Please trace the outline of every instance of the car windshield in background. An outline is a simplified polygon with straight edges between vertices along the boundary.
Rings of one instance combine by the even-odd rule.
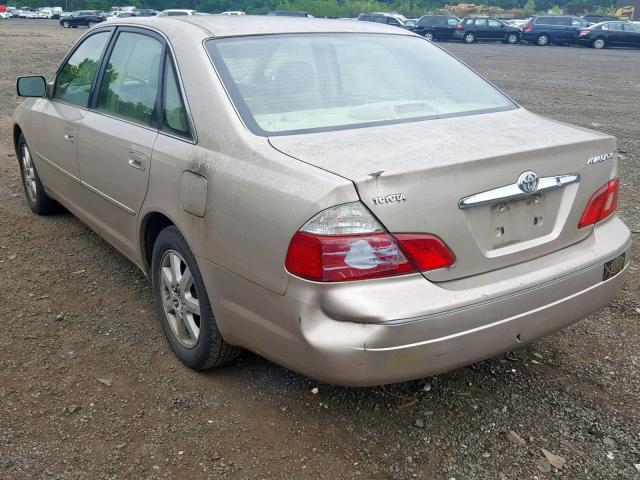
[[[437,47],[418,37],[389,34],[346,34],[292,34],[251,36],[208,40],[206,46],[217,70],[245,124],[255,133],[261,135],[279,135],[333,130],[491,112],[517,108],[509,99],[467,67]]]

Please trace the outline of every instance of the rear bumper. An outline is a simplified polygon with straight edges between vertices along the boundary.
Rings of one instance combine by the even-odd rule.
[[[615,217],[595,227],[588,239],[562,251],[511,267],[464,279],[436,284],[427,281],[419,275],[349,284],[320,285],[293,278],[285,296],[274,295],[244,280],[228,278],[212,281],[206,286],[226,297],[213,302],[221,331],[227,340],[253,350],[294,370],[330,383],[359,386],[377,385],[430,376],[504,352],[560,329],[591,314],[609,302],[624,282],[629,259],[630,233],[624,224]],[[626,261],[623,271],[603,282],[603,263],[625,252]],[[213,279],[218,273],[209,270],[203,277]],[[236,290],[243,282],[242,295]]]

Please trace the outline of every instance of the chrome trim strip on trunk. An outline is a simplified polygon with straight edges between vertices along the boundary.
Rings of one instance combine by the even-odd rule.
[[[543,177],[539,179],[538,187],[535,192],[527,193],[522,191],[516,183],[472,195],[459,200],[458,205],[460,209],[464,209],[478,206],[495,204],[510,201],[523,199],[534,196],[539,193],[554,190],[570,184],[577,183],[580,181],[580,175],[578,173],[547,177]]]

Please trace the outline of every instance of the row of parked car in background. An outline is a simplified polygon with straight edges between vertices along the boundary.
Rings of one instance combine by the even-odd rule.
[[[515,44],[521,42],[531,43],[539,46],[577,44],[589,46],[598,49],[615,46],[640,48],[640,22],[620,19],[614,16],[586,15],[581,17],[568,15],[538,15],[525,19],[512,19],[508,20],[485,16],[469,16],[462,19],[452,15],[425,15],[417,19],[408,19],[398,14],[382,12],[362,13],[354,20],[388,24],[413,31],[431,41],[443,41],[458,40],[468,44],[485,41],[501,41],[508,44]],[[3,18],[7,18],[7,14],[20,18],[59,18],[60,24],[66,28],[74,28],[80,26],[91,26],[100,22],[129,17],[210,15],[189,9],[170,9],[160,12],[150,9],[136,9],[132,8],[106,13],[96,10],[84,10],[66,13],[59,7],[48,7],[37,10],[15,10],[11,12],[5,12]],[[307,12],[297,11],[272,11],[267,15],[278,16],[311,17]],[[241,11],[227,11],[217,15],[237,16],[246,14]]]
[[[510,44],[525,42],[541,46],[554,45],[580,44],[593,47],[598,49],[615,46],[640,48],[640,22],[625,20],[612,16],[585,15],[581,17],[568,15],[539,15],[524,19],[505,20],[486,16],[470,16],[461,19],[451,15],[425,15],[417,19],[407,19],[400,15],[387,13],[366,13],[358,16],[357,20],[387,24],[411,30],[430,40],[446,41],[455,40],[471,43],[482,41],[500,41]]]

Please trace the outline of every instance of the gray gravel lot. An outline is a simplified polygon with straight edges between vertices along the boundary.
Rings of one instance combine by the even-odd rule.
[[[623,291],[603,310],[572,327],[511,353],[433,378],[372,389],[351,389],[316,383],[248,352],[227,368],[203,374],[190,371],[175,360],[154,317],[148,279],[68,212],[45,218],[32,215],[25,204],[10,140],[10,114],[18,101],[13,92],[16,75],[53,72],[67,49],[85,29],[64,30],[53,21],[0,21],[0,92],[0,326],[0,479],[274,479],[278,478],[371,479],[640,479],[640,273],[634,265]],[[594,50],[576,47],[547,47],[441,43],[442,47],[461,58],[531,111],[618,136],[622,185],[620,214],[640,240],[640,50]],[[562,468],[553,467],[541,449],[563,458]]]

